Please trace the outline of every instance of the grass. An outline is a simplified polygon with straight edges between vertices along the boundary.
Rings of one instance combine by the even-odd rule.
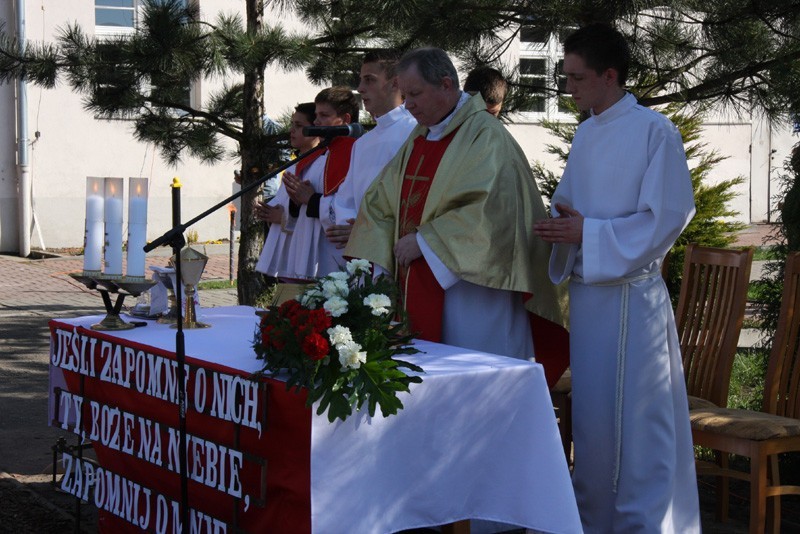
[[[200,290],[228,289],[237,287],[237,280],[233,279],[235,280],[230,281],[226,280],[216,280],[204,281],[199,283],[197,289]]]
[[[760,261],[773,260],[778,259],[774,246],[760,246],[755,248],[754,252],[753,261]]]
[[[728,401],[728,407],[753,410],[757,411],[761,409],[763,397],[763,391],[767,366],[768,350],[760,348],[739,349],[735,357],[731,374]]]

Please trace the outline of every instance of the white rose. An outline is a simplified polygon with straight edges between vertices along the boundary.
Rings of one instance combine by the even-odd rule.
[[[340,325],[337,325],[333,327],[326,330],[327,331],[331,344],[335,346],[352,342],[352,335],[349,329]]]
[[[348,304],[346,300],[337,296],[333,296],[326,301],[322,307],[334,317],[339,317],[344,314],[348,311]]]
[[[391,300],[387,295],[381,294],[371,294],[363,299],[364,305],[369,307],[372,309],[371,313],[376,316],[384,315],[390,313]]]
[[[371,269],[371,265],[369,261],[362,259],[356,259],[349,261],[346,265],[347,272],[351,274],[362,273],[369,273]]]
[[[362,364],[366,362],[366,352],[360,351],[361,346],[357,343],[351,341],[338,346],[337,347],[339,354],[339,361],[343,368],[358,369]]]

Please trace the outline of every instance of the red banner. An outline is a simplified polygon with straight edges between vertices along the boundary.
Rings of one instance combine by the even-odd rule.
[[[52,423],[91,441],[99,464],[92,464],[65,453],[62,489],[95,504],[100,511],[99,527],[102,532],[180,532],[179,419],[177,365],[173,353],[51,320],[51,367],[63,375],[65,387],[51,390]],[[247,377],[234,369],[186,358],[186,385],[187,471],[189,482],[189,524],[183,532],[250,532],[295,533],[310,532],[310,459],[311,411],[305,406],[306,392],[287,391],[284,383],[273,379]]]

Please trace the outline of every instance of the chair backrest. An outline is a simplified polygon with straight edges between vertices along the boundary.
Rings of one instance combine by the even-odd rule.
[[[706,247],[689,244],[686,249],[683,275],[676,314],[676,318],[688,395],[708,400],[719,406],[726,406],[731,372],[744,317],[753,253],[752,249],[737,250]]]
[[[787,257],[785,267],[784,287],[776,332],[771,350],[765,386],[763,411],[787,417],[800,418],[800,337],[800,252],[792,252]]]

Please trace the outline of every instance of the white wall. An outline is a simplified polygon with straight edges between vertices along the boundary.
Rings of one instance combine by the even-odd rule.
[[[148,239],[157,237],[170,227],[170,185],[173,175],[182,180],[183,220],[187,220],[231,194],[232,173],[240,164],[232,159],[208,167],[188,158],[175,168],[166,165],[152,146],[134,141],[130,122],[98,120],[83,109],[81,98],[62,83],[57,89],[44,90],[32,85],[28,89],[30,140],[40,131],[40,136],[30,148],[35,213],[44,243],[49,248],[83,245],[85,176],[147,176],[151,181]],[[721,116],[713,118],[704,127],[704,141],[729,157],[713,171],[712,177],[725,178],[743,174],[747,179],[733,205],[743,222],[774,220],[770,197],[777,193],[776,177],[797,137],[785,129],[778,131],[765,122]],[[15,86],[3,84],[0,88],[0,252],[16,252],[18,244],[16,184],[16,129]],[[61,0],[27,0],[27,36],[29,40],[51,40],[59,28],[72,20],[89,30],[94,28],[93,2],[65,2]],[[266,113],[275,120],[288,113],[299,102],[311,101],[321,88],[308,82],[303,71],[287,72],[271,67],[265,77]],[[556,172],[560,164],[545,151],[545,144],[559,142],[539,125],[518,123],[508,126],[531,161],[540,160]],[[196,226],[200,240],[227,237],[229,220],[226,210],[221,210]],[[219,12],[243,11],[244,1],[200,0],[203,16],[213,21]],[[299,21],[270,11],[265,17],[267,24],[278,23],[289,31],[300,29]],[[0,2],[0,16],[6,23],[6,31],[14,28],[13,1]],[[200,81],[198,95],[204,99],[222,84],[222,79]],[[37,232],[32,231],[32,247],[42,246]],[[511,52],[507,62],[514,62]]]
[[[326,86],[310,84],[303,70],[288,71],[275,67],[268,67],[265,73],[265,111],[270,118],[276,120],[286,115],[290,115],[297,104],[305,102],[313,102],[317,93]],[[274,10],[269,10],[264,18],[265,24],[282,26],[287,32],[301,31],[303,27],[300,21]]]
[[[40,132],[40,137],[31,147],[30,157],[35,211],[44,243],[48,248],[82,246],[84,228],[85,176],[147,176],[150,180],[150,199],[148,223],[148,239],[156,238],[171,227],[171,183],[174,176],[180,177],[182,184],[182,216],[187,220],[230,195],[233,172],[240,165],[234,159],[209,166],[189,158],[174,168],[165,164],[153,146],[135,141],[132,134],[132,122],[119,120],[99,120],[83,109],[81,98],[63,83],[55,89],[45,90],[29,84],[28,90],[30,139],[35,140],[35,132]],[[16,192],[16,119],[14,86],[0,86],[0,221],[0,252],[15,252],[17,247]],[[61,0],[27,0],[27,36],[29,40],[52,39],[58,28],[74,20],[89,32],[94,28],[93,2],[65,2]],[[228,237],[228,211],[221,210],[195,226],[201,240]],[[204,14],[214,19],[219,9],[229,11],[244,4],[221,0],[206,0],[200,3]],[[203,80],[199,85],[199,97],[207,98],[210,91],[221,86],[222,80]],[[0,14],[7,23],[6,30],[14,28],[11,2],[1,2]],[[34,230],[31,243],[34,248],[41,246],[38,235]]]

